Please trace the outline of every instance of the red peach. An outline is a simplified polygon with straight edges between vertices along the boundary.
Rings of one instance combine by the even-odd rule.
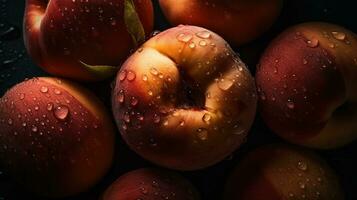
[[[263,55],[260,61],[260,66],[257,71],[256,80],[260,97],[261,113],[268,126],[276,133],[290,142],[311,147],[324,149],[340,147],[352,141],[357,138],[357,43],[357,35],[341,27],[325,23],[306,23],[290,28],[273,41]]]
[[[217,0],[161,0],[159,1],[164,13],[170,22],[175,25],[184,24],[200,26],[216,32],[221,35],[235,46],[243,44],[255,39],[269,29],[280,13],[283,2],[282,0],[262,0],[258,1],[244,0],[227,1]]]
[[[117,76],[116,84],[113,92],[112,107],[117,124],[124,139],[131,148],[146,159],[159,165],[174,169],[185,170],[192,170],[204,168],[220,161],[237,149],[244,141],[254,119],[257,101],[254,80],[246,66],[222,38],[209,30],[193,26],[180,26],[162,32],[149,40],[125,62]]]
[[[114,149],[114,128],[111,119],[100,101],[93,95],[83,88],[69,81],[52,78],[35,78],[23,82],[10,89],[0,100],[0,149],[0,164],[16,181],[24,185],[26,189],[40,195],[54,198],[72,195],[85,191],[98,182],[111,166]]]
[[[339,184],[338,179],[334,173],[322,159],[312,152],[297,147],[282,145],[269,145],[258,149],[250,153],[240,162],[231,175],[226,186],[224,200],[287,200],[287,199],[302,200],[306,199],[311,200],[319,199],[338,200],[344,199],[343,193]]]
[[[27,49],[34,61],[46,71],[51,74],[75,79],[89,81],[101,79],[108,77],[100,72],[90,70],[86,67],[81,62],[92,65],[102,65],[119,66],[129,54],[134,45],[127,23],[137,28],[137,24],[131,22],[126,22],[124,18],[124,2],[134,2],[135,10],[144,30],[147,35],[152,31],[153,25],[153,9],[151,0],[132,1],[130,0],[113,0],[109,1],[103,0],[88,1],[76,0],[26,0],[26,6],[24,24],[24,36]]]
[[[101,200],[135,200],[139,199],[152,200],[162,199],[179,200],[199,200],[200,198],[198,193],[191,183],[190,184],[187,180],[175,173],[167,171],[160,169],[141,169],[132,171],[125,174],[116,180],[105,192]]]

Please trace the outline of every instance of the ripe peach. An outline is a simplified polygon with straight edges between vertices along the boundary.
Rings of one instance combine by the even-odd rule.
[[[217,0],[161,0],[159,1],[164,13],[170,22],[175,25],[182,24],[201,26],[216,32],[236,46],[243,44],[255,39],[268,30],[280,13],[283,2],[282,0],[262,0],[258,1],[244,0],[227,1]]]
[[[121,65],[135,45],[132,38],[139,39],[152,31],[153,25],[153,9],[151,0],[143,0],[139,1],[127,0],[112,0],[108,1],[104,0],[87,1],[79,0],[26,0],[26,6],[24,24],[24,36],[27,49],[34,61],[46,71],[54,75],[72,78],[78,80],[92,81],[106,78],[114,71],[115,67]],[[88,68],[83,63],[94,65],[102,65],[113,66],[109,68],[101,66],[95,68]]]
[[[307,199],[312,200],[318,199],[339,200],[344,199],[337,177],[324,161],[312,152],[293,146],[279,145],[275,144],[266,146],[258,149],[248,154],[238,165],[230,177],[227,184],[224,199],[229,200],[284,200],[290,199],[299,200]]]
[[[179,26],[160,33],[148,41],[124,63],[117,77],[112,99],[112,107],[117,124],[124,139],[133,150],[148,160],[165,167],[182,170],[193,170],[203,168],[214,164],[222,160],[240,146],[244,140],[254,119],[257,99],[254,81],[250,73],[244,64],[224,40],[216,34],[203,28],[192,26]]]
[[[104,107],[95,96],[75,84],[65,80],[50,78],[35,78],[18,84],[8,91],[0,100],[0,165],[28,190],[43,196],[52,197],[62,197],[76,194],[85,190],[97,183],[100,178],[105,174],[111,165],[114,148],[114,127]]]
[[[140,169],[138,170],[132,171],[125,174],[118,179],[107,189],[102,198],[102,200],[134,200],[138,199],[153,200],[161,199],[180,200],[199,200],[200,198],[198,193],[191,183],[190,183],[182,177],[175,173],[167,171],[160,169]]]
[[[311,147],[324,149],[333,148],[342,146],[357,138],[357,53],[357,35],[341,27],[325,23],[306,23],[290,28],[273,41],[263,55],[260,61],[260,66],[257,71],[256,80],[261,99],[260,103],[262,115],[268,126],[277,134],[291,142]]]

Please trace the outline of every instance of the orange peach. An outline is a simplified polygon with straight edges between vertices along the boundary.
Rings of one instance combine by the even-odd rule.
[[[326,149],[340,147],[347,144],[357,138],[357,36],[349,30],[335,25],[324,23],[305,23],[293,27],[285,31],[272,42],[261,58],[256,77],[257,86],[260,97],[261,113],[267,125],[276,133],[290,142],[315,148]]]
[[[99,181],[111,166],[114,149],[114,129],[111,119],[103,106],[95,96],[74,83],[64,80],[52,78],[33,78],[17,85],[10,89],[0,100],[0,165],[18,182],[24,185],[26,189],[40,195],[54,198],[72,195],[85,191]]]
[[[177,174],[167,171],[160,169],[141,169],[129,172],[123,175],[112,184],[105,192],[101,200],[138,200],[142,199],[149,200],[165,199],[176,200],[199,200],[200,198],[198,193],[191,183],[190,183],[185,179]]]
[[[112,99],[112,107],[117,124],[124,139],[131,148],[146,159],[159,165],[174,169],[185,170],[201,169],[219,162],[239,147],[245,139],[254,119],[257,101],[254,80],[246,66],[222,38],[209,30],[193,26],[179,26],[160,33],[148,41],[125,62],[117,76]]]
[[[266,146],[258,149],[248,154],[238,165],[230,177],[227,184],[224,199],[229,200],[285,200],[289,199],[298,200],[305,200],[303,199],[313,200],[317,199],[340,200],[344,199],[343,193],[339,184],[338,179],[334,173],[322,159],[312,152],[293,146],[279,145],[275,144]]]
[[[282,0],[262,0],[258,1],[244,0],[227,1],[223,0],[161,0],[159,1],[164,13],[170,22],[175,25],[184,24],[194,25],[204,27],[216,32],[236,46],[243,44],[255,39],[269,29],[280,13],[283,2]]]

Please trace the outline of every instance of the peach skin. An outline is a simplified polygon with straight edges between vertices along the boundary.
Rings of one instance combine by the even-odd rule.
[[[160,33],[148,41],[125,62],[117,76],[116,82],[112,97],[112,108],[119,129],[124,139],[131,148],[146,159],[159,165],[174,169],[185,170],[192,170],[204,168],[219,162],[239,147],[244,141],[254,119],[257,101],[254,80],[246,66],[222,38],[209,30],[193,26],[179,26]]]
[[[314,22],[301,24],[288,29],[273,41],[262,56],[256,75],[256,81],[260,98],[261,113],[266,123],[272,131],[290,142],[314,148],[329,149],[344,146],[357,138],[357,38],[355,34],[344,28],[331,24]]]
[[[105,174],[110,167],[112,162],[114,149],[114,136],[115,130],[110,117],[101,103],[97,98],[86,90],[69,81],[53,78],[33,78],[17,85],[10,89],[0,100],[0,163],[1,167],[28,190],[41,196],[57,198],[73,195],[85,191],[96,184]]]

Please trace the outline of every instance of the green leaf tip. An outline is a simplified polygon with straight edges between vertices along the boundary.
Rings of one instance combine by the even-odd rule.
[[[118,69],[118,68],[114,66],[104,65],[90,65],[85,63],[81,61],[79,61],[89,72],[96,76],[100,77],[101,79],[105,79],[111,77],[115,75]]]
[[[138,14],[136,11],[134,1],[132,0],[125,0],[124,3],[124,19],[126,27],[128,32],[131,36],[134,44],[136,48],[138,46],[145,41],[145,31]]]

